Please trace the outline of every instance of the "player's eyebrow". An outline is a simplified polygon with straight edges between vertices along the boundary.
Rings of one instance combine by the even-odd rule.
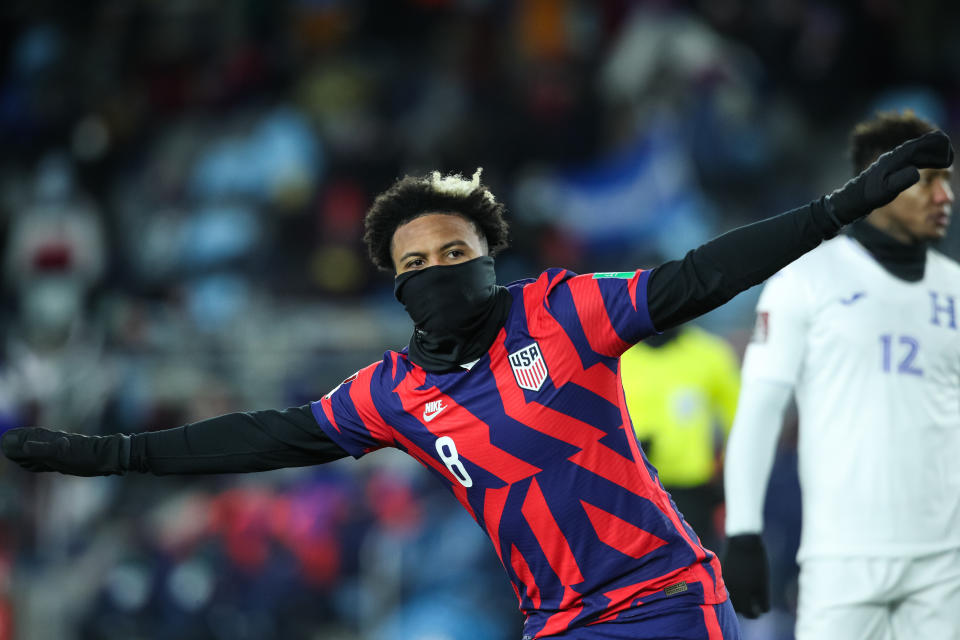
[[[439,251],[442,252],[459,245],[468,246],[465,241],[457,239],[446,243],[439,248]],[[399,262],[403,262],[412,257],[424,257],[427,255],[422,251],[409,251],[400,257]]]
[[[928,179],[932,179],[937,177],[941,177],[952,181],[954,175],[954,171],[952,166],[948,167],[942,168],[929,168],[921,169],[920,173]]]

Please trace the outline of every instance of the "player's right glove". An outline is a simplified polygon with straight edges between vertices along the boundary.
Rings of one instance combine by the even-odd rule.
[[[829,214],[843,226],[894,200],[899,193],[919,181],[919,168],[947,168],[953,163],[954,154],[948,136],[940,131],[931,131],[917,138],[909,140],[879,156],[875,162],[840,188],[825,197],[824,204]]]
[[[748,618],[755,618],[769,610],[768,559],[760,534],[742,534],[728,537],[724,556],[721,561],[722,575],[734,609]]]
[[[130,449],[129,438],[123,435],[91,436],[33,427],[12,429],[3,434],[0,444],[4,455],[26,469],[32,471],[55,471],[66,474],[81,476],[92,476],[121,474],[125,472]]]

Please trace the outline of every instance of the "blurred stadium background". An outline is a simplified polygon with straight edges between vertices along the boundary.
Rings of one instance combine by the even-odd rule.
[[[398,176],[436,169],[471,174],[477,166],[510,211],[513,247],[497,261],[504,283],[554,265],[581,271],[620,270],[675,257],[718,232],[802,204],[847,180],[846,133],[853,123],[879,109],[911,107],[955,136],[960,132],[960,4],[946,1],[706,0],[695,1],[483,0],[90,0],[6,0],[0,10],[0,236],[3,248],[0,362],[0,427],[39,425],[92,434],[165,428],[225,412],[297,405],[318,398],[356,369],[405,344],[411,323],[392,298],[391,279],[369,267],[360,240],[362,216],[374,196]],[[493,640],[519,637],[517,602],[490,546],[470,518],[410,460],[384,451],[361,461],[249,476],[77,478],[29,474],[0,459],[0,640]],[[790,429],[786,430],[768,502],[775,612],[745,629],[747,639],[789,639],[795,595],[793,559],[799,520]],[[756,290],[697,321],[743,350],[749,335]],[[941,249],[958,258],[960,235],[956,224]]]

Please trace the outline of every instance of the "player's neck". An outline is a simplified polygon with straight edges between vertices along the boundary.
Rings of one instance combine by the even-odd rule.
[[[921,280],[924,276],[927,248],[927,243],[904,243],[867,221],[863,220],[849,226],[849,235],[866,248],[873,258],[878,262],[890,273],[900,279],[912,282]]]

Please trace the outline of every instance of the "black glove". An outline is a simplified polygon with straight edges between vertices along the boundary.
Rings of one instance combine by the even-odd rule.
[[[121,434],[104,436],[88,436],[38,428],[15,428],[4,433],[0,442],[0,447],[7,457],[30,471],[54,471],[75,476],[93,476],[121,474],[126,470],[130,451],[129,438]]]
[[[735,610],[748,618],[755,618],[770,609],[769,599],[768,566],[767,555],[760,534],[743,534],[728,537],[725,552],[721,561],[722,575]]]
[[[840,188],[825,197],[824,203],[829,214],[841,225],[848,224],[895,199],[899,193],[919,181],[919,168],[946,168],[952,164],[954,155],[948,136],[940,131],[931,131],[917,138],[910,140],[879,156],[875,162]]]

